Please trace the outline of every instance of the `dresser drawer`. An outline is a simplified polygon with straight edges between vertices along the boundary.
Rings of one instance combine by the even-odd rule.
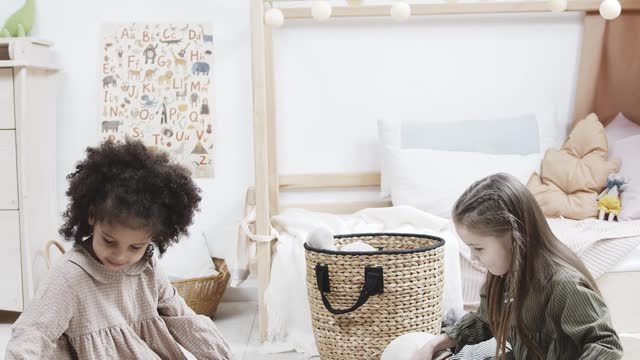
[[[0,130],[0,210],[17,210],[19,206],[18,201],[17,172],[16,159],[15,131],[11,130]]]
[[[5,129],[15,129],[14,95],[13,76],[13,68],[0,68],[0,130]]]
[[[0,273],[2,277],[2,291],[0,291],[0,310],[11,311],[23,311],[22,273],[19,225],[19,216],[18,211],[0,211]]]

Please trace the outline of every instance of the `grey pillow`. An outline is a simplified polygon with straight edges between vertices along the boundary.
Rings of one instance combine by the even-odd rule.
[[[432,122],[402,121],[401,130],[401,140],[402,148],[422,148],[436,150],[474,152],[493,154],[516,154],[525,155],[540,152],[539,128],[534,114],[527,114],[518,116],[493,119],[471,120],[452,122]]]

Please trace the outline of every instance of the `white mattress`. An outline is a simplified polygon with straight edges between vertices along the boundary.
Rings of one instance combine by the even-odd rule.
[[[611,320],[615,329],[619,334],[628,333],[636,333],[640,335],[640,309],[637,305],[637,300],[640,295],[640,272],[635,271],[633,272],[607,272],[597,279],[597,283],[600,290],[609,309]],[[632,358],[640,360],[640,356]],[[625,347],[625,355],[627,355],[627,348]]]
[[[626,256],[615,266],[607,272],[625,272],[640,271],[640,245],[634,249]]]

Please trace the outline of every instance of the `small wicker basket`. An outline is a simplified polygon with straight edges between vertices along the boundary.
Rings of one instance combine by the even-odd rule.
[[[198,314],[213,317],[215,313],[230,279],[230,274],[228,270],[227,265],[224,259],[212,257],[212,260],[218,273],[217,275],[205,277],[172,281],[173,286],[184,299],[188,306]]]
[[[212,260],[218,273],[217,275],[205,277],[177,280],[171,282],[176,289],[178,293],[192,310],[198,314],[213,317],[215,313],[230,279],[230,274],[224,259],[212,257]],[[45,249],[45,255],[48,269],[51,267],[51,257],[50,250],[51,246],[57,247],[60,252],[64,254],[65,250],[58,241],[52,240],[47,242]]]
[[[307,271],[307,287],[310,304],[314,334],[320,355],[323,360],[344,360],[348,359],[369,360],[379,359],[386,346],[395,338],[406,333],[421,331],[436,334],[440,333],[444,276],[443,256],[444,240],[433,236],[413,234],[363,234],[341,235],[334,237],[338,246],[358,241],[362,241],[380,250],[372,252],[342,252],[317,249],[305,244]]]

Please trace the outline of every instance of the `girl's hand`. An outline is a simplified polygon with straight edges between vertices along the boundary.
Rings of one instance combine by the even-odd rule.
[[[411,360],[432,360],[435,350],[433,345],[433,341],[429,341],[421,348],[412,355]]]
[[[430,340],[411,357],[411,360],[433,360],[437,355],[439,359],[442,354],[438,351],[451,348],[456,346],[456,341],[445,334],[440,334]]]

